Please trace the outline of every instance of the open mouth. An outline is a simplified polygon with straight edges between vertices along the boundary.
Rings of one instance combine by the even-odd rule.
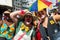
[[[25,21],[26,24],[30,24],[32,21],[32,17],[28,16],[26,16]]]
[[[30,24],[32,22],[30,20],[26,20],[25,22],[26,24]]]
[[[30,24],[30,22],[26,22],[26,24]]]

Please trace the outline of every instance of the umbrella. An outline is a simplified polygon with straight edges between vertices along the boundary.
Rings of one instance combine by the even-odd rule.
[[[29,10],[32,11],[41,11],[43,9],[48,7],[48,5],[49,7],[51,3],[52,5],[52,3],[46,0],[35,0],[35,2],[30,6]]]

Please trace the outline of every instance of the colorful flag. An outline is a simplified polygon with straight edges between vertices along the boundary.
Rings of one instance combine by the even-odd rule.
[[[43,9],[48,7],[48,5],[49,7],[51,3],[52,5],[52,3],[46,0],[37,0],[30,6],[29,10],[32,11],[41,11]]]

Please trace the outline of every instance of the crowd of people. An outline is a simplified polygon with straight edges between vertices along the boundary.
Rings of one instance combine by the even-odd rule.
[[[12,12],[11,10],[7,10],[5,11],[1,14],[0,15],[1,15],[0,18],[0,40],[60,40],[60,26],[59,28],[60,15],[59,16],[60,13],[57,11],[59,10],[53,9],[51,13],[49,13],[50,16],[47,15],[46,8],[38,12],[30,12],[27,10],[19,10]]]

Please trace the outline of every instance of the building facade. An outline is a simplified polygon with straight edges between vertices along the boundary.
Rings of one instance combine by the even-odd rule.
[[[34,0],[13,0],[13,3],[14,11],[22,9],[29,9],[30,5],[32,4]]]

